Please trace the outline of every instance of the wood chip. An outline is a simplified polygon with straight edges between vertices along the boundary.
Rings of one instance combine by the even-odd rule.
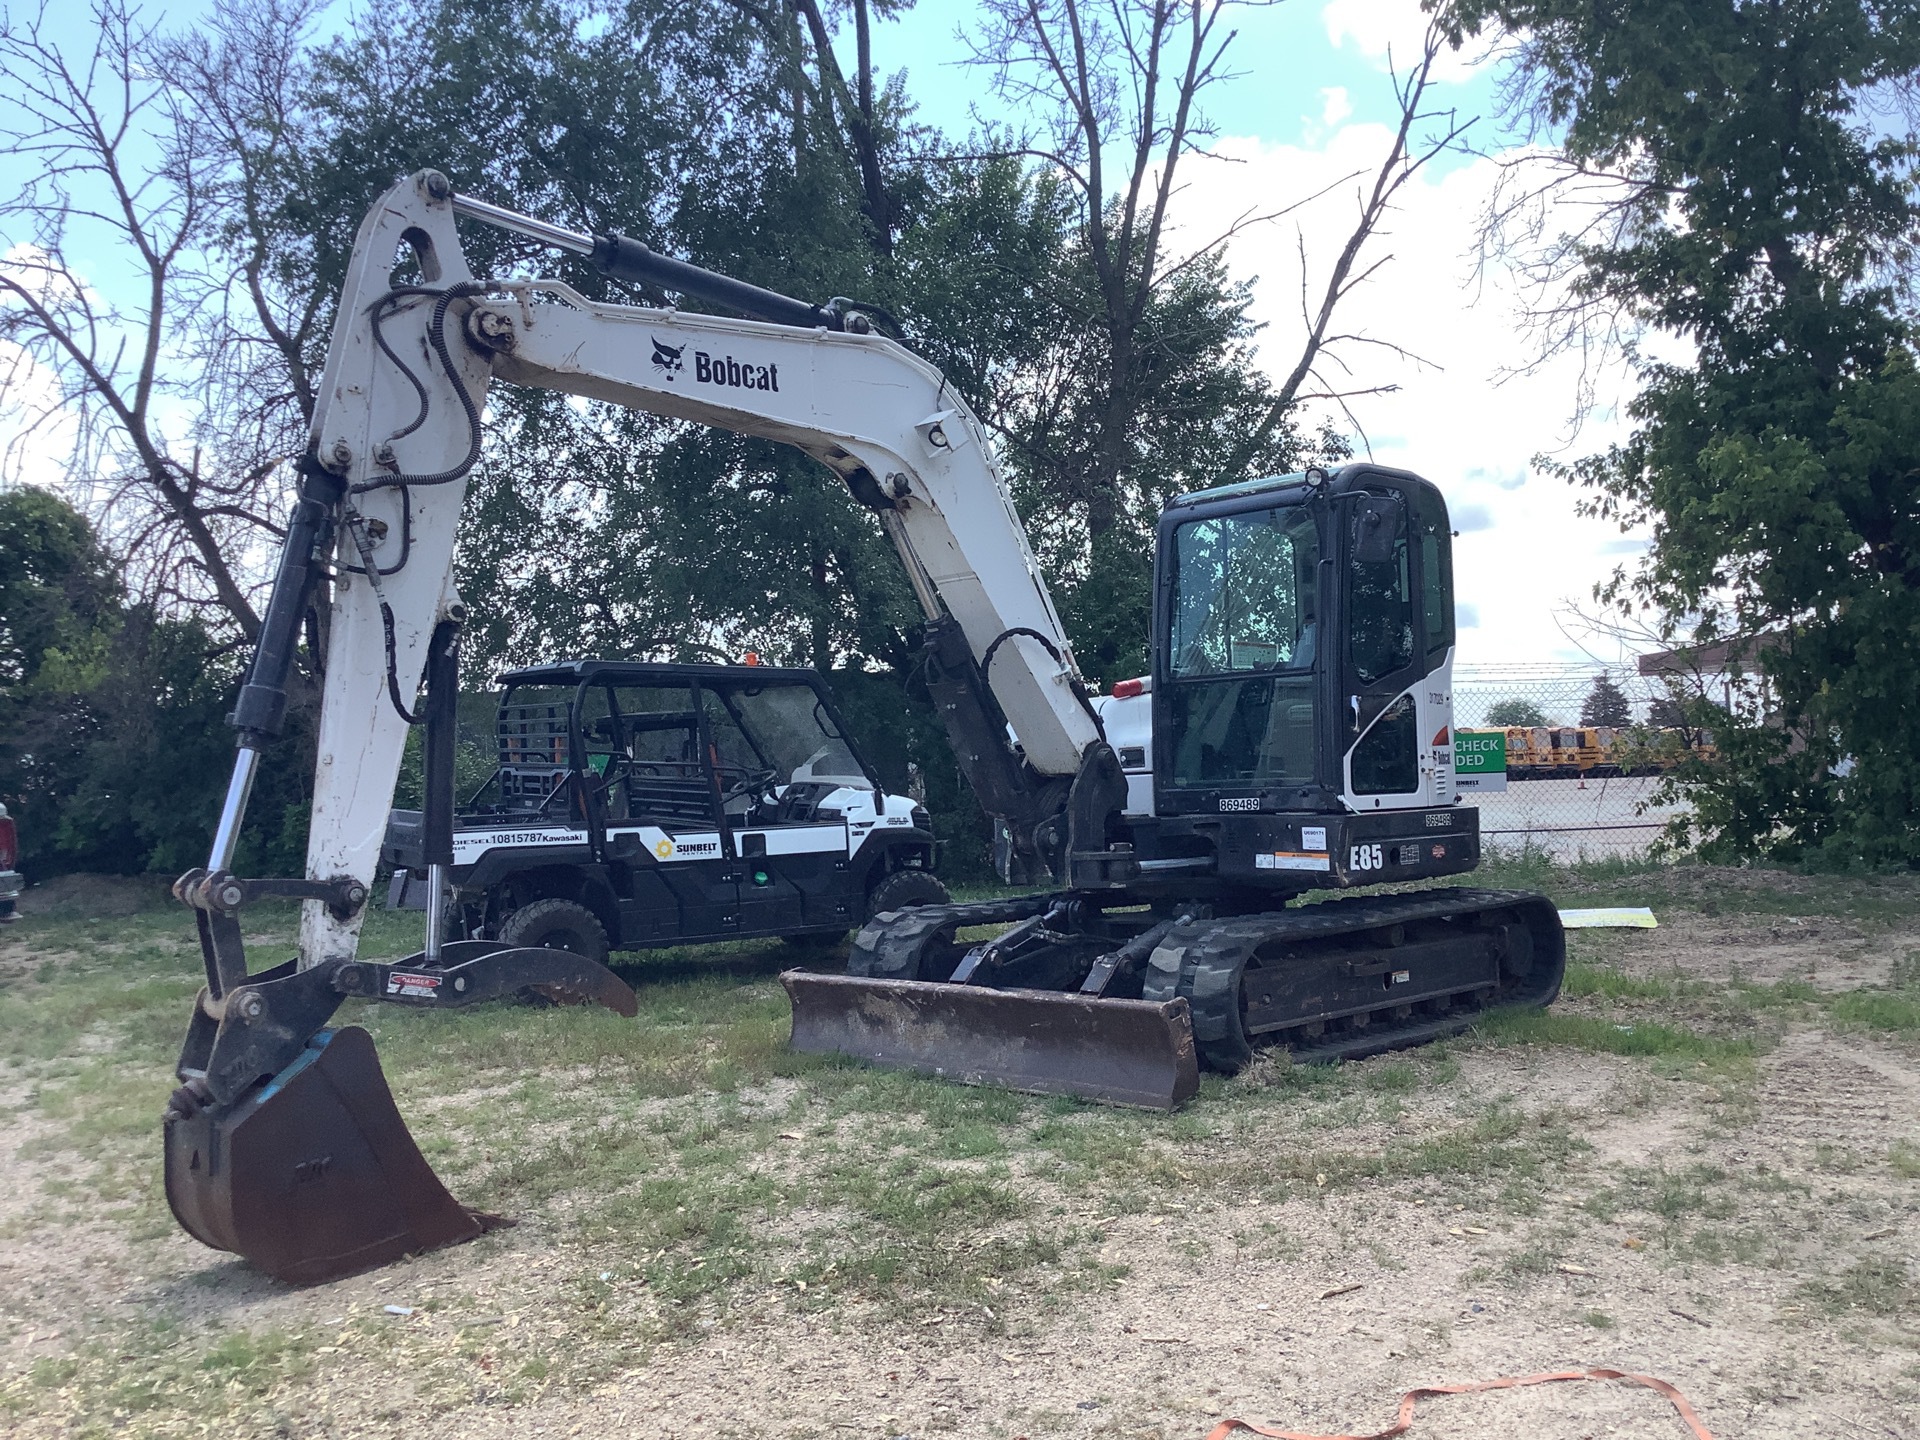
[[[1160,1344],[1175,1344],[1190,1343],[1186,1337],[1167,1336],[1165,1337],[1141,1337],[1143,1343]]]
[[[1350,1282],[1329,1289],[1321,1293],[1318,1298],[1324,1300],[1357,1291],[1363,1288],[1363,1282]]]
[[[1890,1226],[1867,1234],[1862,1237],[1862,1241],[1872,1241],[1892,1237],[1897,1231],[1897,1227]]]
[[[1562,1273],[1573,1275],[1589,1275],[1594,1273],[1587,1268],[1576,1264],[1564,1262],[1557,1267]]]
[[[795,1132],[779,1132],[777,1138],[781,1140],[793,1141],[797,1141],[803,1138],[801,1135]]]
[[[1669,1307],[1669,1313],[1703,1328],[1713,1328],[1710,1323],[1692,1314],[1676,1308]]]
[[[1465,1233],[1472,1235],[1481,1236],[1486,1235],[1491,1232],[1485,1227],[1471,1226],[1464,1227]]]

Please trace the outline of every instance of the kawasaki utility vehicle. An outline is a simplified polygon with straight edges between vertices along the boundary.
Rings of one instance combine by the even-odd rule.
[[[934,848],[927,812],[910,799],[888,794],[846,735],[819,673],[808,669],[576,660],[507,673],[497,718],[498,770],[455,815],[448,901],[452,935],[563,950],[604,963],[609,952],[752,936],[840,938],[881,911],[948,901],[946,889],[932,873]],[[396,866],[388,903],[425,909],[429,891],[422,812],[397,809],[390,817],[385,857]]]

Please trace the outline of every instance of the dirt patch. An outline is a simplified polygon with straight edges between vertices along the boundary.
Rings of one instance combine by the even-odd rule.
[[[1795,1165],[1832,1168],[1816,1154],[1823,1148],[1867,1157],[1884,1155],[1896,1146],[1920,1144],[1920,1063],[1891,1049],[1854,1038],[1840,1040],[1824,1031],[1804,1030],[1791,1034],[1765,1064],[1760,1091],[1761,1109],[1766,1118],[1765,1146],[1772,1152],[1793,1158]]]
[[[1802,981],[1828,993],[1887,984],[1896,966],[1920,948],[1920,925],[1871,927],[1827,917],[1702,915],[1671,911],[1659,916],[1659,927],[1633,935],[1631,944],[1623,944],[1618,966],[1632,975],[1727,982]]]

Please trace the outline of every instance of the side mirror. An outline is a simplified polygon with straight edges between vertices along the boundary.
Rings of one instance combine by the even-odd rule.
[[[1385,563],[1393,559],[1396,543],[1404,533],[1404,507],[1398,498],[1367,496],[1359,501],[1353,514],[1351,544],[1352,558],[1356,563],[1372,565]]]

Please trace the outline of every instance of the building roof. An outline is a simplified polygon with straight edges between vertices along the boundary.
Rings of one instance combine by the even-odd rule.
[[[1754,635],[1733,637],[1704,645],[1683,647],[1641,655],[1636,660],[1637,673],[1644,677],[1724,673],[1738,666],[1742,671],[1752,671],[1761,652],[1779,647],[1785,637],[1780,631],[1766,631]]]

